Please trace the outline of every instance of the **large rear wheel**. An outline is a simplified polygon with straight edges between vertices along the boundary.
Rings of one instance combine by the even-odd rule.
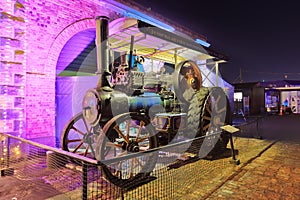
[[[229,136],[221,130],[221,127],[227,124],[231,124],[231,115],[229,103],[228,99],[222,88],[216,87],[211,88],[202,88],[197,92],[196,92],[191,101],[188,112],[188,120],[189,134],[193,134],[190,137],[194,136],[198,138],[193,141],[187,152],[195,154],[198,154],[199,157],[206,157],[210,153],[214,153],[222,151],[226,148],[229,141]]]
[[[220,153],[225,150],[229,141],[229,135],[222,131],[221,127],[225,125],[232,124],[230,107],[228,99],[225,93],[222,88],[218,87],[210,88],[209,96],[207,97],[203,107],[200,129],[201,131],[201,135],[206,136],[201,147],[200,152],[200,156],[205,156],[209,153],[212,154],[216,154]]]

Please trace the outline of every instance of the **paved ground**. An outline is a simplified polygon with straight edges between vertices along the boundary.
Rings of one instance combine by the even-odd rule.
[[[242,132],[234,136],[234,143],[238,153],[237,158],[241,161],[240,165],[230,164],[230,151],[224,154],[221,158],[214,160],[202,159],[179,163],[170,166],[162,172],[158,172],[159,177],[156,180],[144,185],[137,190],[133,190],[124,195],[124,199],[183,199],[190,200],[207,199],[211,200],[216,199],[292,199],[300,199],[300,132],[298,128],[300,120],[300,115],[292,115],[288,116],[270,116],[259,121],[258,128],[259,132],[256,132],[256,123],[243,128]],[[56,194],[56,200],[63,200],[59,194],[65,193],[47,185],[35,181],[25,180],[25,176],[0,177],[0,199],[9,200],[15,197],[18,199],[46,199]],[[262,139],[252,137],[260,135]],[[67,179],[64,179],[63,185],[67,183]]]
[[[300,115],[292,115],[288,116],[271,116],[262,120],[260,126],[260,134],[265,141],[270,141],[270,145],[269,145],[255,157],[252,158],[242,165],[239,169],[217,188],[205,197],[204,199],[280,199],[284,200],[287,199],[300,199],[300,131],[299,127],[300,119]]]
[[[300,148],[300,143],[276,142],[259,155],[259,156],[248,162],[243,164],[243,166],[231,176],[211,194],[205,197],[205,199],[258,199],[283,199],[300,199],[300,158],[299,154]]]
[[[226,155],[214,160],[201,159],[194,162],[180,162],[173,166],[169,176],[171,180],[172,186],[168,191],[173,193],[172,199],[192,200],[205,199],[213,200],[216,199],[273,199],[300,199],[300,144],[298,126],[300,119],[300,115],[290,115],[288,116],[268,116],[259,120],[257,125],[255,122],[247,126],[241,127],[242,131],[234,136],[234,143],[238,153],[237,158],[241,160],[241,165],[235,165],[230,163],[231,158]],[[157,190],[147,191],[151,194],[152,199],[156,199]],[[160,186],[159,190],[164,191],[165,186],[160,179]],[[126,195],[127,199],[137,199]],[[259,135],[263,139],[256,139]],[[148,198],[139,198],[143,200]],[[157,198],[158,199],[167,199],[165,198]],[[255,131],[258,127],[258,132]]]

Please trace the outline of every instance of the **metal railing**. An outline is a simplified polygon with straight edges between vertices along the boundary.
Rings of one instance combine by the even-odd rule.
[[[241,117],[235,118],[234,126],[241,130],[239,132],[237,135],[243,137],[251,137],[259,139],[262,139],[262,137],[260,133],[261,125],[264,118],[264,116],[249,116],[245,117]]]
[[[0,159],[1,157],[0,167],[2,176],[10,175],[22,180],[39,180],[36,187],[45,188],[46,194],[43,198],[48,199],[176,199],[180,198],[183,192],[179,189],[187,189],[193,185],[193,181],[200,179],[212,169],[222,170],[229,162],[224,160],[219,161],[220,164],[215,165],[209,162],[204,165],[200,164],[202,169],[192,169],[188,167],[183,167],[181,173],[177,169],[191,162],[200,162],[198,158],[190,159],[187,161],[178,159],[187,148],[191,148],[200,149],[201,142],[205,137],[202,137],[180,141],[143,152],[129,154],[124,156],[107,160],[101,162],[96,160],[31,141],[11,135],[0,133]],[[102,166],[150,153],[159,152],[155,167],[148,179],[122,186],[117,186],[111,183],[104,178],[102,170]],[[220,134],[220,132],[216,132],[206,137],[206,138]],[[179,181],[178,178],[182,176],[177,173],[185,174]],[[74,160],[79,161],[74,164]],[[207,168],[203,172],[203,168]],[[189,183],[189,179],[193,180]],[[180,182],[184,184],[176,184]],[[204,160],[201,162],[208,162]]]

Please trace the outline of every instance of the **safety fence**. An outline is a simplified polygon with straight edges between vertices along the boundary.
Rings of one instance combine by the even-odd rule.
[[[234,118],[233,123],[233,125],[239,129],[240,129],[239,133],[236,134],[237,136],[242,137],[247,137],[261,139],[261,133],[262,125],[264,118],[264,116],[248,116],[246,117],[238,117]]]
[[[202,138],[181,141],[158,148],[148,152],[137,153],[140,154],[150,154],[157,153],[155,160],[147,162],[155,162],[155,167],[147,177],[140,178],[132,182],[111,183],[103,173],[103,166],[109,166],[116,162],[134,159],[140,155],[131,154],[103,162],[99,162],[95,160],[82,156],[20,138],[9,134],[0,134],[0,156],[1,160],[0,164],[1,176],[8,177],[13,177],[13,185],[21,190],[8,195],[8,199],[14,198],[17,199],[32,199],[34,195],[38,195],[38,199],[51,199],[55,200],[72,199],[178,199],[192,195],[200,197],[206,194],[213,186],[217,182],[225,178],[226,170],[230,168],[231,151],[220,153],[215,159],[200,159],[187,154],[183,155],[186,150],[200,149]],[[201,188],[201,192],[199,194],[199,188]],[[104,169],[111,169],[107,167]],[[195,186],[197,190],[193,189]]]

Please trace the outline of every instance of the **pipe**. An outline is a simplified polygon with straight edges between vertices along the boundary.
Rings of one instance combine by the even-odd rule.
[[[216,87],[220,86],[219,85],[219,63],[217,62],[215,63],[216,77]]]
[[[178,62],[177,57],[178,59],[177,55],[178,57],[178,51],[176,48],[174,51],[174,63],[175,67],[176,67],[178,63],[176,62]]]
[[[133,53],[134,40],[134,36],[132,34],[131,37],[130,49],[129,56],[129,62],[128,60],[129,64],[128,62],[129,69],[130,71],[133,66],[132,65],[132,61],[133,57],[132,59]]]
[[[95,41],[96,47],[97,65],[97,69],[96,74],[98,77],[97,89],[99,89],[104,86],[109,86],[108,82],[106,78],[107,73],[109,73],[109,56],[108,35],[108,24],[109,18],[105,16],[97,16],[96,19],[96,37]]]

